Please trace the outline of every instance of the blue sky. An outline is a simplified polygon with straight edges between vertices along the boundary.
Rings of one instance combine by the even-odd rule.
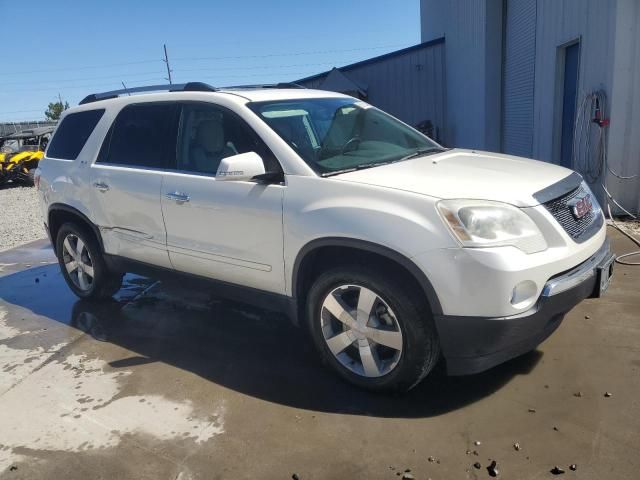
[[[0,42],[2,46],[0,84],[0,121],[16,121],[41,119],[48,103],[55,100],[59,94],[73,106],[88,93],[122,88],[121,80],[128,86],[165,83],[165,64],[161,61],[163,43],[167,44],[174,82],[203,81],[216,85],[263,83],[292,80],[415,44],[420,42],[419,0],[323,0],[318,2],[265,0],[261,1],[134,0],[82,1],[34,0],[28,1],[0,0]]]

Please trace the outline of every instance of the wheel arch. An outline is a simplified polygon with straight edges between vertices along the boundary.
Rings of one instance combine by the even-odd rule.
[[[81,226],[84,226],[95,238],[99,246],[101,254],[105,252],[101,234],[98,227],[84,214],[77,209],[66,204],[54,203],[48,208],[47,224],[48,231],[54,251],[57,255],[56,248],[56,240],[59,229],[64,223],[70,222],[74,222]]]
[[[426,299],[433,315],[442,315],[442,308],[436,292],[427,276],[414,262],[404,255],[392,249],[373,242],[359,239],[336,237],[328,237],[313,240],[303,246],[298,253],[293,266],[291,280],[292,296],[301,308],[305,302],[301,301],[306,295],[307,285],[315,270],[314,265],[319,253],[328,250],[349,252],[358,251],[370,256],[375,256],[387,262],[391,262],[403,270],[415,280]]]

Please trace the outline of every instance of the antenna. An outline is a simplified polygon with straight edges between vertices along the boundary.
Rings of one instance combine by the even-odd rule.
[[[121,81],[122,86],[123,84],[124,89],[130,97],[131,94],[129,92],[127,87],[123,81]]]

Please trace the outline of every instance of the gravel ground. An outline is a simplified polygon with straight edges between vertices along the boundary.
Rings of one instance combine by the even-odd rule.
[[[42,222],[36,189],[32,187],[13,186],[9,184],[0,189],[0,251],[6,250],[22,244],[47,237]]]

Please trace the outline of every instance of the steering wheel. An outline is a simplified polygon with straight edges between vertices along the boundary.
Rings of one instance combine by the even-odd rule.
[[[354,136],[345,143],[342,148],[341,153],[341,154],[345,154],[349,151],[357,149],[357,146],[361,143],[362,139],[358,136]],[[351,147],[355,147],[356,148],[351,148]]]

